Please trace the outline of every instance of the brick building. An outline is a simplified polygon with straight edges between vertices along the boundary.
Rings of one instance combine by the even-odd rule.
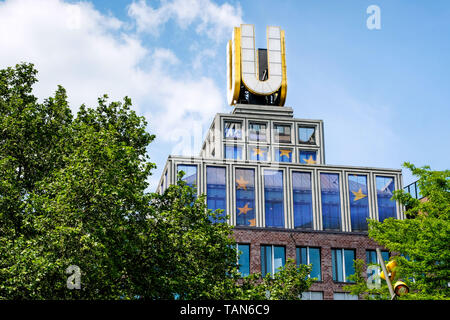
[[[168,185],[176,183],[177,172],[181,170],[186,173],[184,178],[187,183],[197,188],[198,194],[206,194],[208,209],[223,209],[228,218],[228,223],[233,226],[238,249],[241,253],[239,260],[240,270],[243,275],[256,272],[273,273],[289,258],[295,259],[297,263],[312,264],[311,276],[319,279],[302,298],[307,299],[356,299],[343,291],[342,286],[348,284],[348,276],[353,273],[353,259],[361,259],[367,262],[377,262],[375,248],[380,247],[367,236],[367,217],[381,221],[389,217],[404,219],[403,209],[398,203],[390,200],[393,191],[402,188],[401,169],[392,169],[328,165],[325,160],[324,121],[294,118],[293,109],[284,105],[287,88],[284,43],[284,33],[279,27],[267,27],[268,48],[255,50],[253,25],[242,25],[234,29],[233,38],[227,46],[228,59],[228,101],[233,108],[232,112],[216,114],[198,157],[169,156],[164,169],[157,191],[162,193]],[[384,258],[388,258],[389,254],[384,252]]]

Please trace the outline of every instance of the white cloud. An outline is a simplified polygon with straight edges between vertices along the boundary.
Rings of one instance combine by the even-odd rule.
[[[176,48],[163,48],[144,41],[141,33],[130,27],[129,22],[119,20],[111,14],[102,14],[89,2],[68,3],[62,0],[7,0],[0,3],[0,69],[22,62],[33,62],[39,72],[34,92],[40,100],[54,94],[58,84],[66,88],[70,106],[75,112],[83,102],[88,106],[96,106],[98,97],[107,92],[111,100],[120,100],[126,95],[132,99],[135,110],[147,117],[151,132],[156,134],[158,142],[154,142],[150,148],[153,159],[159,167],[151,180],[153,188],[167,155],[171,153],[196,155],[200,151],[203,128],[210,124],[215,113],[225,110],[224,94],[213,78],[202,76],[200,67],[202,59],[214,56],[214,52],[198,50],[183,50],[183,58],[194,62],[190,65],[182,62],[176,53]],[[228,37],[231,33],[231,27],[240,23],[240,8],[225,4],[219,6],[207,0],[185,1],[162,1],[161,7],[153,11],[145,2],[132,3],[129,8],[132,18],[136,18],[136,27],[142,31],[154,22],[155,31],[169,19],[175,19],[176,25],[182,28],[195,24],[198,39],[210,50],[218,45],[218,38],[210,36],[227,32]],[[156,150],[154,145],[162,146]],[[162,14],[168,12],[167,17]]]
[[[152,130],[163,140],[173,141],[176,131],[188,131],[192,129],[192,123],[203,125],[211,120],[213,115],[224,107],[223,95],[212,78],[200,77],[194,78],[186,66],[182,64],[172,48],[150,48],[132,31],[124,27],[125,23],[110,15],[105,15],[96,10],[92,4],[84,2],[70,4],[60,0],[35,1],[31,0],[0,1],[0,38],[3,46],[0,52],[0,67],[12,66],[21,61],[34,63],[39,72],[36,93],[41,99],[52,95],[59,83],[67,89],[70,103],[73,110],[77,110],[81,104],[96,105],[97,98],[106,92],[113,100],[120,100],[126,95],[131,97],[137,110],[148,115]],[[219,6],[208,1],[178,1],[162,2],[162,7],[158,9],[158,15],[168,10],[174,14],[181,25],[198,20],[200,29],[225,29],[234,21],[240,21],[239,8],[234,8],[227,4]],[[132,3],[131,8],[144,7],[147,14],[152,10],[145,2]],[[202,60],[202,51],[190,52],[193,62]],[[230,21],[225,21],[220,17],[224,14],[230,14]],[[200,15],[198,10],[206,9],[207,15]]]
[[[36,87],[36,93],[41,98],[51,95],[59,83],[67,89],[72,108],[76,110],[82,102],[95,106],[97,97],[105,93],[111,94],[113,98],[120,99],[126,95],[139,95],[139,88],[129,84],[138,80],[141,74],[137,68],[138,64],[149,52],[136,37],[130,34],[124,34],[120,30],[122,23],[116,18],[100,14],[91,4],[85,2],[73,4],[69,4],[56,0],[38,1],[19,0],[0,3],[0,38],[3,46],[0,52],[0,63],[1,67],[11,66],[23,61],[34,63],[39,72],[38,77],[39,81]]]
[[[193,24],[197,24],[196,31],[199,34],[206,34],[209,38],[220,40],[229,35],[233,27],[242,23],[242,11],[240,6],[234,7],[227,3],[218,5],[209,0],[182,0],[162,1],[160,7],[154,8],[144,0],[132,3],[129,7],[128,13],[131,17],[136,18],[137,31],[158,35],[163,25],[172,19],[182,28],[186,28]]]

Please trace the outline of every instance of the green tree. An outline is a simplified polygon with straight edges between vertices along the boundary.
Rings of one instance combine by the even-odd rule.
[[[350,294],[355,295],[367,300],[391,300],[389,290],[385,281],[381,279],[380,287],[369,288],[367,284],[367,267],[364,261],[360,259],[357,259],[353,262],[355,273],[351,275],[347,278],[354,283],[350,285],[346,285],[342,288],[350,293]],[[381,270],[381,266],[375,264],[374,265],[379,267],[379,270]]]
[[[150,161],[147,150],[154,137],[146,131],[147,123],[131,109],[131,100],[126,96],[122,102],[109,102],[106,95],[98,99],[98,104],[94,109],[82,105],[75,118],[70,110],[64,88],[59,86],[54,95],[40,103],[32,93],[32,87],[37,81],[37,72],[32,64],[23,63],[0,71],[0,299],[243,299],[251,297],[268,298],[260,292],[271,291],[271,298],[286,299],[294,298],[309,287],[305,267],[295,269],[289,264],[271,279],[253,280],[240,279],[237,269],[237,259],[231,227],[224,223],[212,223],[210,218],[218,218],[220,213],[207,210],[204,196],[196,197],[195,191],[180,179],[161,195],[146,192],[148,178],[155,165]],[[68,290],[66,269],[74,264],[81,269],[81,289]]]
[[[0,71],[0,126],[2,134],[0,145],[0,251],[0,298],[115,298],[128,295],[130,287],[127,271],[132,262],[125,253],[133,249],[135,234],[150,199],[144,192],[153,163],[149,162],[146,148],[154,137],[145,131],[146,123],[143,117],[139,117],[130,109],[131,101],[126,97],[123,102],[107,102],[107,96],[100,98],[95,109],[81,106],[75,120],[68,105],[65,90],[59,86],[54,96],[39,104],[32,94],[32,86],[36,81],[36,71],[32,64],[20,64],[15,67]],[[80,266],[82,273],[82,290],[68,290],[66,286],[66,268],[71,265]]]
[[[401,189],[394,192],[393,199],[398,201],[406,207],[407,220],[398,220],[390,217],[382,222],[371,220],[369,224],[369,236],[395,254],[392,258],[397,262],[396,279],[402,279],[410,287],[410,293],[402,297],[402,299],[450,299],[450,249],[450,187],[449,170],[439,171],[433,171],[427,165],[419,169],[407,161],[403,166],[409,169],[418,179],[417,183],[423,198],[419,201]],[[390,299],[386,284],[379,289],[367,290],[363,276],[362,262],[357,262],[358,268],[356,285],[347,287],[352,293],[365,295],[376,294],[375,297],[383,299]]]
[[[269,273],[263,277],[260,273],[252,274],[242,279],[239,285],[234,289],[237,291],[236,298],[247,300],[300,300],[303,292],[307,291],[313,282],[318,279],[308,277],[312,269],[312,265],[297,265],[293,259],[287,259],[285,266],[278,269],[278,271],[273,275]]]

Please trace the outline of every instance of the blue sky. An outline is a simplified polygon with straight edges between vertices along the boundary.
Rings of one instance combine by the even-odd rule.
[[[326,163],[333,165],[350,165],[374,167],[400,168],[403,161],[409,161],[419,166],[428,165],[437,170],[448,169],[450,132],[448,123],[450,118],[450,1],[383,1],[379,0],[313,1],[215,1],[211,0],[117,1],[0,0],[0,69],[26,60],[35,63],[39,71],[36,93],[42,99],[52,94],[59,83],[67,89],[71,106],[75,112],[81,103],[94,106],[97,96],[107,92],[113,101],[127,95],[132,98],[136,111],[148,119],[149,130],[158,136],[149,148],[150,156],[158,167],[150,181],[153,190],[169,154],[198,154],[202,138],[215,113],[232,111],[226,103],[226,64],[225,47],[233,26],[248,22],[255,25],[257,47],[265,47],[265,29],[267,25],[277,25],[286,31],[288,89],[286,105],[292,107],[296,118],[324,119],[325,129]],[[366,25],[368,5],[378,5],[381,11],[381,30],[369,30]],[[404,184],[412,183],[413,179],[404,169]]]

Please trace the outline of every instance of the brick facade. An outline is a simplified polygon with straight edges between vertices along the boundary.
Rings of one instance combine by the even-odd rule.
[[[357,233],[314,231],[301,231],[282,229],[252,228],[247,228],[235,227],[234,234],[237,243],[246,244],[250,244],[250,272],[253,273],[261,272],[260,245],[279,245],[285,247],[286,259],[290,258],[296,260],[296,247],[319,247],[321,252],[321,268],[322,280],[312,284],[309,291],[322,291],[324,300],[333,300],[333,292],[343,292],[345,291],[341,288],[349,283],[337,283],[332,280],[332,266],[331,249],[336,248],[355,249],[355,259],[366,260],[366,250],[374,250],[377,248],[384,249],[368,237],[366,233]]]

